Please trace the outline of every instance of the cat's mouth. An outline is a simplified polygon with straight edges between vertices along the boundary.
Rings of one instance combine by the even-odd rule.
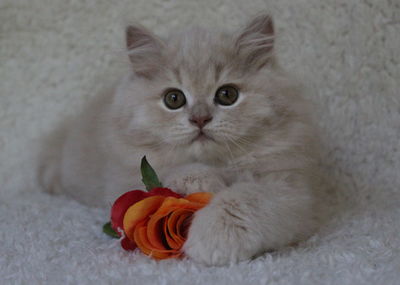
[[[201,130],[200,130],[196,136],[191,140],[191,143],[198,142],[204,143],[204,142],[212,140],[213,142],[214,140],[214,139],[205,133]]]

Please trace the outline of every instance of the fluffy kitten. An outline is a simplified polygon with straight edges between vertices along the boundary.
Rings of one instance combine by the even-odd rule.
[[[222,265],[249,259],[266,251],[301,241],[312,234],[318,223],[317,195],[318,183],[315,134],[310,123],[308,104],[301,96],[300,90],[278,65],[274,56],[274,36],[272,20],[265,14],[252,20],[244,29],[234,33],[217,32],[200,29],[190,29],[163,39],[138,26],[129,26],[125,32],[132,72],[123,79],[114,92],[100,96],[85,111],[82,115],[66,125],[62,135],[54,135],[53,151],[48,152],[43,162],[42,177],[47,188],[58,193],[66,193],[78,200],[91,205],[108,205],[120,194],[134,188],[143,188],[139,176],[139,161],[145,154],[166,186],[183,193],[202,191],[214,192],[215,196],[209,205],[195,214],[184,248],[187,256],[209,265]]]

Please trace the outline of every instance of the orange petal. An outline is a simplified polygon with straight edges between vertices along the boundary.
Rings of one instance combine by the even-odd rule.
[[[143,220],[144,221],[139,222],[135,229],[134,233],[134,237],[135,241],[138,246],[139,249],[145,254],[156,259],[165,259],[169,258],[178,257],[182,255],[182,253],[176,250],[159,250],[155,248],[152,247],[148,239],[147,238],[147,229],[146,225],[147,221]]]
[[[165,199],[160,207],[153,215],[150,220],[151,228],[148,228],[149,240],[155,245],[161,246],[161,242],[166,242],[171,249],[180,249],[185,241],[186,237],[184,222],[197,210],[204,207],[206,202],[210,200],[212,193],[196,193],[188,196],[192,201],[188,200],[185,198],[177,199],[179,198],[169,197]],[[163,239],[159,239],[161,234],[156,232],[155,227],[155,221],[159,220],[162,216],[167,218],[164,224]]]
[[[162,233],[164,233],[163,228],[163,223],[165,219],[163,216],[154,214],[150,218],[147,224],[147,237],[150,243],[153,247],[158,249],[161,250],[169,249],[168,246],[165,235]]]
[[[172,237],[173,233],[171,234],[169,230],[169,226],[170,220],[169,218],[163,218],[165,219],[163,225],[164,234],[167,242],[170,248],[175,249],[180,249],[181,245],[180,243],[179,243]]]
[[[191,194],[184,198],[154,196],[146,198],[136,203],[127,210],[123,222],[124,230],[128,238],[135,241],[138,247],[147,255],[149,255],[156,259],[161,259],[182,256],[181,248],[186,239],[187,222],[194,212],[202,208],[209,202],[212,197],[212,193],[202,192]]]
[[[135,227],[139,222],[147,217],[158,209],[162,203],[166,198],[162,196],[153,196],[144,199],[140,201],[129,207],[124,216],[123,223],[124,230],[127,236],[130,240],[134,240],[134,231]]]
[[[191,202],[183,198],[166,197],[159,209],[154,213],[154,215],[165,216],[169,214],[174,210],[178,208],[181,208],[189,204]]]
[[[181,219],[185,219],[192,215],[193,211],[194,210],[181,209],[176,211],[171,214],[169,219],[168,220],[168,228],[172,238],[177,242],[181,244],[185,241],[185,237],[184,236],[180,234],[180,226],[183,222],[184,221],[180,222]]]
[[[134,231],[134,239],[137,245],[143,253],[152,257],[156,259],[163,259],[168,258],[171,254],[167,252],[163,252],[159,251],[158,250],[153,248],[147,238],[147,230],[145,225],[146,221],[145,220],[140,222],[137,226]]]
[[[183,198],[189,201],[204,204],[208,204],[213,196],[213,194],[208,192],[197,192],[186,196],[186,197]]]
[[[184,209],[177,209],[177,210],[171,213],[168,217],[168,219],[166,223],[167,225],[167,231],[169,235],[170,236],[167,236],[167,241],[170,246],[175,249],[180,249],[185,240],[183,237],[178,235],[176,226],[178,221],[182,214],[184,214],[188,212],[188,210]]]
[[[165,249],[176,248],[176,246],[172,243],[173,247],[170,247],[167,238],[169,232],[165,231],[161,221],[163,219],[175,210],[188,205],[192,203],[184,199],[181,199],[173,197],[169,197],[164,200],[162,204],[159,208],[150,218],[148,223],[147,232],[148,239],[152,246],[161,250]]]
[[[197,210],[205,206],[205,204],[201,202],[197,202],[196,199],[200,200],[200,197],[194,196],[193,195],[194,200],[192,201],[185,199],[187,198],[182,198],[166,197],[159,209],[153,214],[156,215],[165,216],[169,214],[173,211],[177,209],[190,209]],[[202,201],[206,201],[206,198],[203,198]]]
[[[181,239],[186,240],[188,224],[189,219],[193,214],[193,212],[186,212],[180,216],[176,224],[176,228],[177,234]]]

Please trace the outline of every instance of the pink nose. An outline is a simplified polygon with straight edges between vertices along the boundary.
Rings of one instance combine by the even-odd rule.
[[[193,116],[195,117],[191,117],[189,120],[192,124],[197,125],[200,129],[202,128],[213,119],[212,118],[211,116],[199,116],[201,117]]]

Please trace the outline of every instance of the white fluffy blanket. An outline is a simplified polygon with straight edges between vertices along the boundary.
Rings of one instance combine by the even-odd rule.
[[[314,284],[400,284],[400,88],[400,6],[398,1],[340,0],[263,1],[223,0],[123,0],[119,1],[93,0],[0,0],[0,284]],[[324,165],[339,192],[340,209],[334,219],[309,241],[296,248],[262,256],[255,260],[230,267],[209,268],[198,265],[186,259],[156,262],[138,253],[124,253],[116,240],[111,240],[101,232],[101,226],[108,218],[108,209],[89,208],[63,197],[45,195],[33,182],[34,158],[38,139],[55,128],[58,122],[77,111],[88,98],[113,83],[126,66],[120,51],[124,48],[123,27],[127,20],[138,21],[162,34],[170,29],[192,23],[214,26],[236,27],[250,15],[267,8],[275,18],[278,36],[277,51],[282,64],[302,79],[309,86],[310,96],[315,101],[324,145]]]

